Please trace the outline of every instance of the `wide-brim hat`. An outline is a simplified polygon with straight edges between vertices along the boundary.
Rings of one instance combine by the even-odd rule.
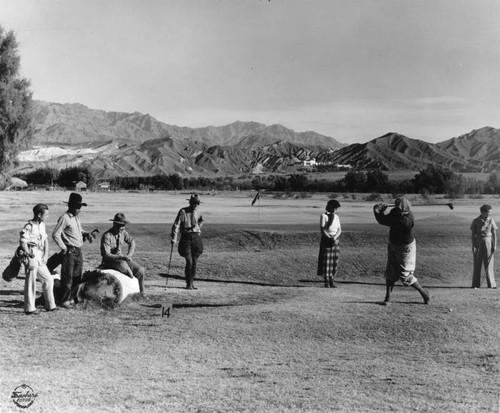
[[[68,201],[66,204],[69,206],[76,206],[78,207],[87,206],[87,203],[82,202],[82,197],[80,194],[76,193],[71,193]]]
[[[117,213],[114,218],[109,221],[113,221],[111,222],[122,225],[126,225],[126,224],[130,223],[130,222],[126,220],[125,215],[122,213]]]
[[[191,205],[191,203],[198,204],[198,206],[201,202],[197,194],[193,194],[189,199],[187,199]]]

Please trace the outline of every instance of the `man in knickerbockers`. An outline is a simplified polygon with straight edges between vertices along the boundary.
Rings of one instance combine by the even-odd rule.
[[[178,251],[181,256],[185,258],[186,263],[185,270],[186,288],[191,290],[197,288],[193,285],[196,274],[196,270],[197,260],[203,252],[203,245],[201,237],[201,230],[204,220],[198,209],[201,202],[197,194],[193,194],[189,200],[189,206],[180,209],[173,224],[171,234],[171,244],[174,245],[180,232],[180,238],[178,246]]]

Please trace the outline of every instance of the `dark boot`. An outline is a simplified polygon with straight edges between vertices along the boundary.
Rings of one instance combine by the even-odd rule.
[[[328,281],[330,289],[331,288],[337,288],[337,285],[335,284],[332,276],[330,276],[329,278],[328,276]]]
[[[420,293],[424,301],[424,304],[429,304],[430,302],[430,295],[427,291],[422,288],[418,282],[416,282],[411,286],[414,288]]]
[[[394,282],[392,281],[386,281],[386,295],[383,304],[385,305],[389,305],[390,303],[390,295],[392,291],[394,286]]]
[[[325,274],[324,279],[324,284],[325,288],[329,288],[329,285],[328,278]]]

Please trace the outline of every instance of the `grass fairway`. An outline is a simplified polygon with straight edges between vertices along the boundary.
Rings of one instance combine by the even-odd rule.
[[[317,224],[327,198],[321,195],[308,200],[262,199],[258,209],[249,207],[251,197],[203,196],[202,210],[208,223],[204,230],[205,253],[199,260],[198,291],[184,290],[183,260],[174,252],[166,286],[169,247],[167,234],[178,208],[185,205],[187,195],[89,194],[83,199],[90,204],[82,217],[85,229],[107,229],[114,214],[122,210],[132,222],[128,229],[138,242],[136,257],[148,270],[146,286],[150,300],[130,300],[113,310],[105,310],[91,303],[30,318],[23,314],[23,279],[0,283],[1,360],[0,369],[0,411],[66,412],[71,411],[98,412],[146,411],[151,412],[302,412],[307,411],[378,412],[497,412],[499,407],[499,290],[471,289],[470,221],[478,214],[478,206],[470,201],[457,202],[454,212],[429,206],[416,209],[417,277],[432,293],[432,304],[425,306],[416,290],[396,286],[391,307],[379,305],[385,294],[384,275],[387,229],[374,223],[370,203],[340,199],[342,230],[338,289],[324,289],[315,271],[319,240]],[[17,243],[20,226],[44,193],[1,194],[4,221],[0,233],[0,265],[5,267]],[[24,383],[38,394],[31,408],[18,409],[11,399],[13,390]],[[49,231],[64,208],[59,201],[67,200],[68,194],[51,194]],[[98,244],[85,245],[85,269],[93,269],[100,261]],[[162,307],[171,306],[170,317],[162,316]],[[483,201],[498,207],[498,198]]]

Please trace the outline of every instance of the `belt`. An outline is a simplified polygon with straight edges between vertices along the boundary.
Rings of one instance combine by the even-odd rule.
[[[73,250],[77,251],[81,250],[81,247],[77,247],[72,245],[68,245],[67,248],[69,250]]]

